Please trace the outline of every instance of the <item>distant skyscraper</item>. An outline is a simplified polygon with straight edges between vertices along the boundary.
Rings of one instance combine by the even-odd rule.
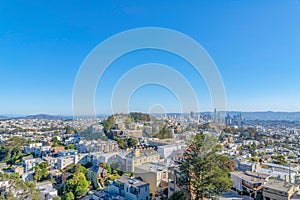
[[[190,113],[190,118],[196,119],[195,118],[195,114],[192,110]]]
[[[217,122],[217,111],[218,110],[214,109],[214,113],[213,120],[215,122]]]

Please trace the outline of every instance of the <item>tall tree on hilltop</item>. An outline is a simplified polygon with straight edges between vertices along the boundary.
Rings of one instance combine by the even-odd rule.
[[[115,120],[113,115],[110,116],[103,122],[103,126],[106,133],[110,131],[110,130],[115,124]]]

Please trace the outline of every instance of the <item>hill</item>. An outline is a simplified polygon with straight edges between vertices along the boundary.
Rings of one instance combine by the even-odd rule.
[[[36,115],[29,115],[25,117],[22,118],[25,119],[39,119],[54,120],[64,120],[69,118],[65,116],[53,115],[42,114],[38,114]]]
[[[2,115],[0,115],[0,120],[7,119],[7,117]]]

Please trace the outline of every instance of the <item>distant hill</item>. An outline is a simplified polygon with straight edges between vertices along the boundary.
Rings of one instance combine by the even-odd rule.
[[[60,120],[69,119],[69,118],[65,116],[53,115],[42,114],[38,114],[36,115],[31,115],[24,117],[21,118],[26,119],[39,119],[54,120]]]
[[[7,117],[2,115],[0,115],[0,120],[5,119],[7,119]]]
[[[248,120],[281,120],[296,121],[300,120],[300,112],[279,112],[268,111],[264,112],[228,112],[226,113],[231,115],[234,114],[241,113],[244,118]]]

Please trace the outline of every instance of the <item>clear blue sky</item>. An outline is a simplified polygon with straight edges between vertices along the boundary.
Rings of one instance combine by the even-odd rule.
[[[0,114],[34,114],[39,113],[62,114],[72,114],[72,94],[74,81],[78,70],[83,60],[94,47],[102,41],[119,32],[134,28],[152,26],[169,28],[179,31],[192,37],[204,47],[218,66],[226,88],[228,110],[255,111],[269,110],[278,111],[300,111],[300,1],[296,0],[212,1],[168,1],[30,1],[19,1],[7,0],[0,3]],[[130,54],[117,60],[105,73],[99,84],[96,97],[97,113],[106,113],[109,109],[111,92],[118,79],[127,71],[136,65],[151,62],[163,63],[173,67],[181,72],[197,90],[200,105],[204,110],[210,108],[208,92],[202,79],[196,75],[191,67],[186,63],[175,56],[164,52],[149,50]],[[151,105],[158,104],[165,105],[169,110],[177,111],[176,97],[167,90],[156,85],[150,85],[136,91],[129,103],[132,110],[147,111]],[[187,66],[180,71],[182,66]]]

